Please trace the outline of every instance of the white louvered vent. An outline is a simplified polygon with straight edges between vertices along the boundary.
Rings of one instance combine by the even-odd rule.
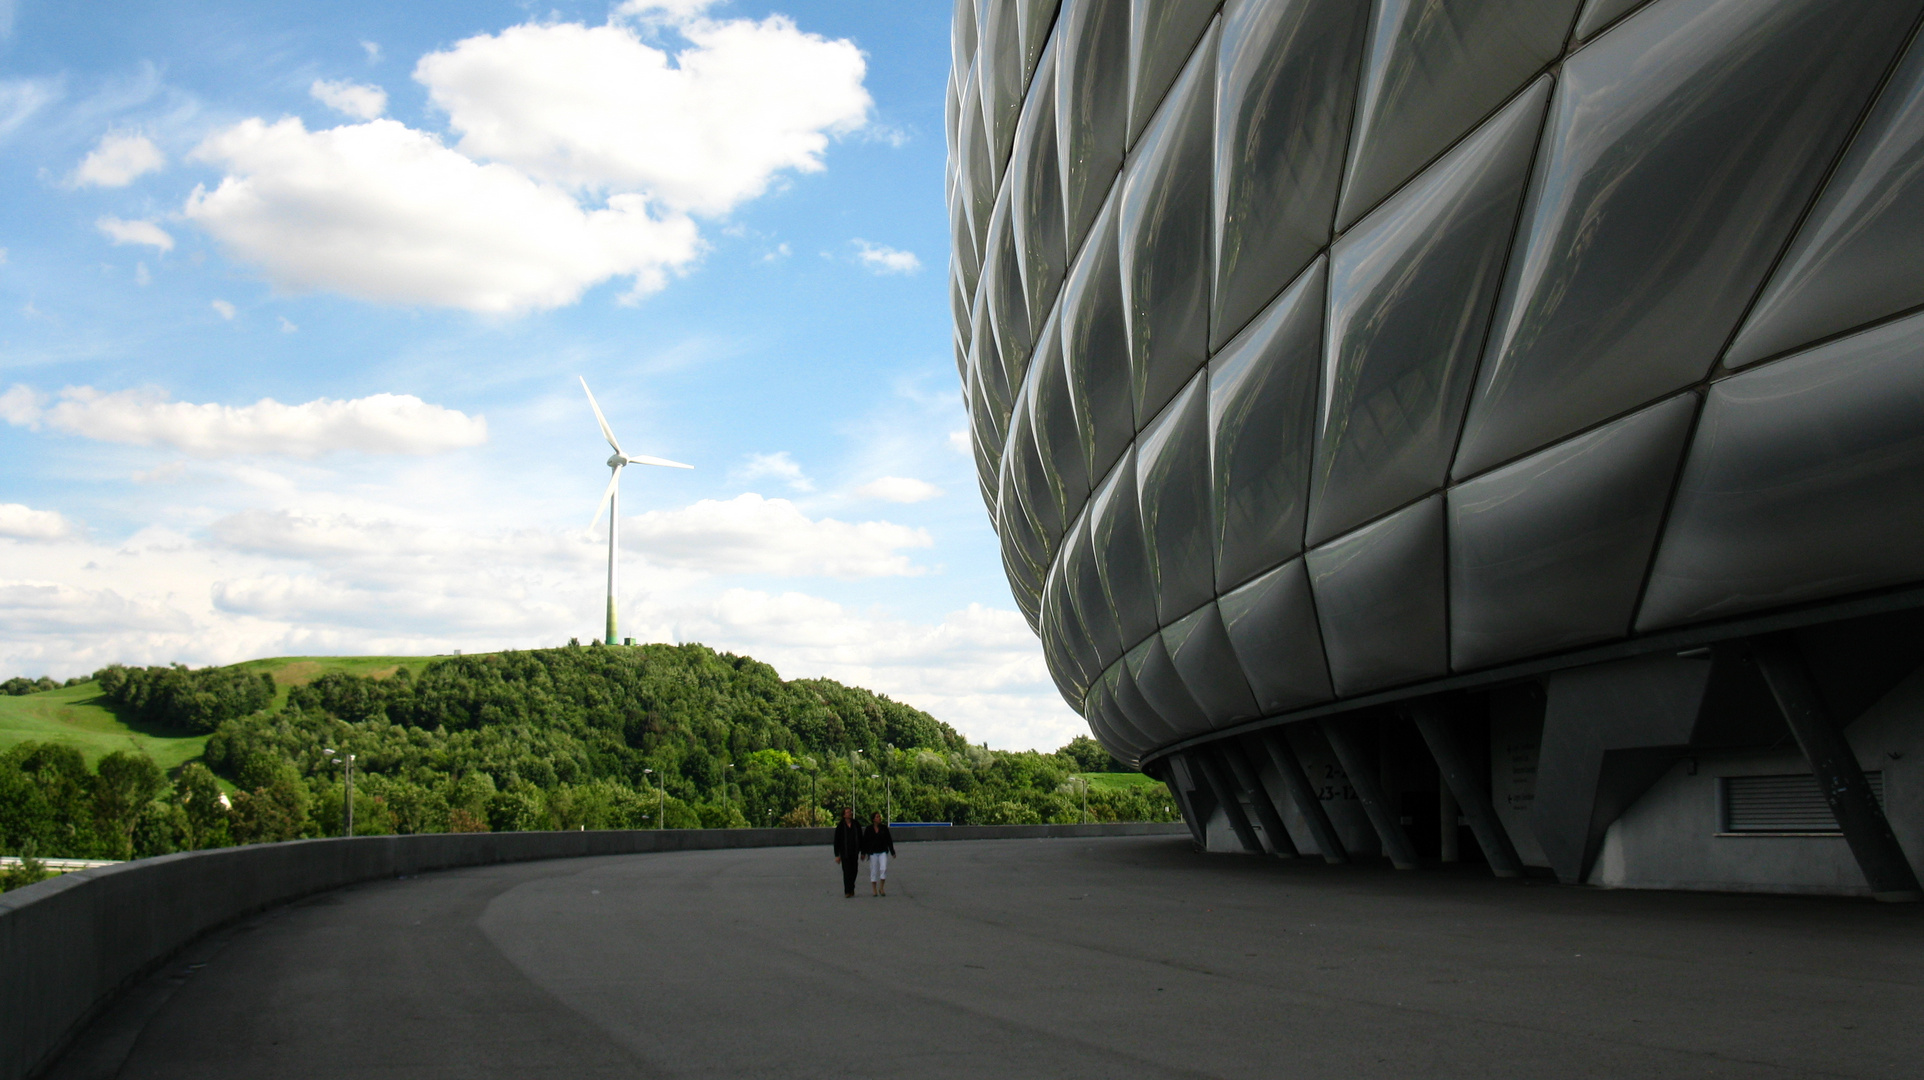
[[[1727,833],[1762,833],[1839,834],[1839,829],[1814,776],[1800,775],[1739,776],[1722,778],[1723,831]],[[1881,771],[1869,771],[1864,775],[1881,808],[1884,801]]]

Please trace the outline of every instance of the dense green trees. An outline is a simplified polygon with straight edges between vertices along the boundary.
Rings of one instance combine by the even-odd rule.
[[[142,756],[112,753],[90,770],[72,749],[28,743],[0,756],[0,849],[115,858],[340,833],[345,793],[340,760],[355,756],[355,833],[827,824],[839,805],[891,810],[893,819],[1002,824],[1080,821],[1083,800],[1069,782],[1070,773],[1123,770],[1094,740],[1080,736],[1054,754],[997,752],[971,745],[949,726],[914,708],[831,680],[783,680],[766,664],[695,645],[567,648],[436,659],[416,677],[404,667],[384,679],[332,673],[290,690],[284,707],[272,711],[272,680],[230,669],[108,668],[97,675],[110,700],[148,722],[185,732],[211,731],[202,762],[189,763],[169,782]],[[1174,807],[1160,785],[1090,792],[1087,809],[1094,820],[1174,820]]]

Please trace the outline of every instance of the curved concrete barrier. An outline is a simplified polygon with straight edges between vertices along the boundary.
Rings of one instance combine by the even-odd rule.
[[[830,844],[831,828],[433,834],[296,841],[177,854],[78,871],[0,896],[0,1080],[23,1080],[52,1063],[68,1042],[116,995],[194,939],[248,914],[357,882],[462,867],[531,860],[689,850]],[[1188,834],[1182,824],[991,826],[898,829],[897,842],[1135,836]]]

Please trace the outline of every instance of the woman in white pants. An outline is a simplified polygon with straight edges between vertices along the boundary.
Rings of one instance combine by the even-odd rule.
[[[886,895],[886,878],[888,861],[895,855],[891,833],[880,811],[872,815],[871,823],[862,833],[862,849],[870,864],[869,875],[873,895],[880,897]]]

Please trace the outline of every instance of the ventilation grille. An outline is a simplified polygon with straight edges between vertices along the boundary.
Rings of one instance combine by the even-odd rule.
[[[1742,776],[1722,778],[1723,831],[1729,833],[1783,833],[1840,835],[1840,830],[1813,775]],[[1882,772],[1872,771],[1864,774],[1881,808],[1884,800]]]

